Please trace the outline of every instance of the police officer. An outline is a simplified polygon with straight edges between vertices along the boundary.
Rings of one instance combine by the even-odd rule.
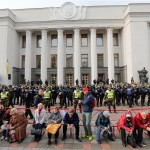
[[[83,92],[81,92],[79,87],[77,87],[75,91],[73,93],[73,98],[74,108],[76,111],[77,105],[79,105],[80,111],[81,112],[82,112],[81,105],[82,104],[78,103],[80,99],[81,101],[82,93]]]
[[[12,87],[9,88],[8,101],[8,106],[7,107],[11,106],[14,107],[12,100],[13,100],[14,96],[14,92],[12,88]]]
[[[144,106],[145,104],[145,100],[147,92],[147,88],[146,90],[145,86],[142,86],[141,90],[140,88],[141,100],[141,106]]]
[[[1,103],[5,108],[7,105],[8,95],[8,91],[5,90],[5,88],[3,88],[1,94]]]
[[[51,92],[48,88],[47,86],[46,89],[44,92],[44,100],[45,108],[49,107],[48,108],[49,113],[50,112],[50,108],[52,96]]]
[[[29,114],[31,120],[32,119],[34,118],[32,113],[30,109],[32,101],[31,98],[31,94],[28,88],[26,88],[25,91],[24,99],[26,111],[25,109],[25,115],[27,118]]]
[[[113,106],[114,112],[115,114],[116,112],[115,99],[115,93],[110,84],[109,86],[105,93],[105,99],[108,106],[109,112],[111,112],[111,104]]]

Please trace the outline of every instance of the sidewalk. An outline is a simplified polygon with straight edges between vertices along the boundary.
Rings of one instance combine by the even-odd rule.
[[[95,135],[96,131],[96,127],[94,126],[92,126],[93,138],[93,140],[92,141],[88,141],[88,139],[81,139],[84,141],[80,142],[76,141],[75,137],[74,136],[74,128],[73,131],[72,137],[70,137],[70,133],[68,129],[67,134],[67,138],[65,141],[61,141],[62,135],[62,127],[61,127],[59,136],[58,140],[58,144],[57,147],[54,143],[54,140],[52,136],[52,145],[48,147],[47,144],[47,133],[45,132],[44,136],[43,136],[41,141],[39,143],[35,142],[34,143],[34,138],[30,133],[32,126],[30,123],[27,127],[27,136],[26,138],[21,144],[15,143],[10,144],[5,141],[0,141],[0,150],[43,150],[47,150],[51,149],[56,150],[96,150],[100,149],[107,150],[114,150],[119,149],[117,150],[129,149],[133,149],[132,147],[128,145],[125,149],[122,145],[122,144],[120,136],[118,130],[115,128],[116,141],[115,142],[105,141],[102,139],[102,144],[98,144],[96,140],[96,136]],[[149,137],[145,134],[144,135],[144,141],[146,142],[147,146],[142,148],[138,147],[135,149],[149,150],[150,148],[150,141]],[[115,124],[121,114],[125,112],[118,112],[117,114],[113,113],[111,113],[110,119],[112,120],[112,124]],[[95,124],[95,121],[97,117],[96,110],[94,113],[93,111],[94,118],[92,118],[92,125],[96,125]],[[129,109],[128,106],[119,106],[121,107],[117,107],[117,109]],[[80,137],[83,132],[84,135],[84,130],[82,126],[80,128]],[[79,114],[79,118],[82,119],[82,115],[81,113],[77,113]],[[107,107],[103,107],[99,109],[104,109]],[[80,124],[82,124],[82,121],[80,121]]]

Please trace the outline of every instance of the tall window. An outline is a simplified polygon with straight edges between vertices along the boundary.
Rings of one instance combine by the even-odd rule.
[[[26,48],[26,36],[24,34],[22,37],[22,48]]]
[[[25,55],[22,55],[21,62],[21,68],[25,68]]]
[[[68,47],[72,47],[73,45],[73,43],[72,34],[67,34],[66,37],[66,46]]]
[[[117,67],[119,66],[119,54],[114,54],[114,66]]]
[[[37,48],[41,48],[41,35],[37,35],[36,38],[36,46]]]
[[[36,55],[36,68],[41,68],[41,55]]]
[[[97,34],[97,45],[98,47],[103,46],[103,34]]]
[[[113,44],[114,46],[118,46],[119,45],[118,42],[118,33],[113,33]]]
[[[67,54],[66,57],[66,67],[73,67],[73,55],[71,54]]]
[[[66,84],[70,86],[73,85],[73,75],[71,74],[66,74]]]
[[[100,67],[104,67],[104,65],[103,54],[98,54],[97,57],[97,66]]]
[[[81,46],[83,47],[87,47],[88,45],[88,35],[86,34],[81,34]]]
[[[82,80],[84,80],[84,83],[87,84],[88,84],[88,74],[82,74]]]
[[[88,67],[88,54],[82,54],[81,57],[81,66],[84,67]]]
[[[98,80],[101,81],[101,80],[104,81],[105,79],[104,73],[99,73],[98,76]]]
[[[57,84],[57,75],[56,74],[52,74],[51,77],[51,84]]]
[[[120,82],[120,74],[119,73],[115,73],[115,82]]]
[[[51,34],[51,47],[57,47],[57,34],[53,34],[52,36]]]
[[[51,68],[57,68],[57,54],[52,54],[51,57]]]

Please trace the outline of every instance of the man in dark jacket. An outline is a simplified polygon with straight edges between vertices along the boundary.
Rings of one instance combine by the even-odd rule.
[[[38,92],[38,96],[37,94],[34,98],[34,107],[35,105],[36,109],[38,104],[43,102],[43,90],[41,88]]]
[[[30,109],[32,101],[31,100],[31,94],[28,88],[26,88],[25,91],[25,95],[24,100],[26,109],[25,110],[25,115],[27,118],[29,114],[31,120],[32,119],[34,118],[32,113]]]
[[[102,130],[104,132],[105,130],[108,134],[108,139],[112,141],[116,141],[113,139],[112,133],[112,129],[109,117],[110,115],[109,111],[103,111],[105,112],[101,112],[98,116],[95,123],[97,127],[97,134],[96,132],[97,140],[97,141],[100,145],[101,143],[100,137]]]
[[[94,138],[92,137],[91,124],[91,120],[93,109],[92,105],[94,100],[94,98],[91,93],[90,93],[88,88],[86,87],[84,88],[83,89],[84,97],[81,103],[82,103],[83,109],[83,123],[85,134],[86,135],[82,135],[82,138],[88,137],[89,141],[90,141]]]
[[[62,140],[64,141],[66,139],[67,127],[70,128],[72,128],[74,125],[76,132],[75,130],[76,139],[78,142],[82,142],[82,141],[79,137],[79,119],[78,115],[75,111],[74,108],[70,108],[69,110],[65,115],[63,121],[64,122],[63,129],[63,136]]]

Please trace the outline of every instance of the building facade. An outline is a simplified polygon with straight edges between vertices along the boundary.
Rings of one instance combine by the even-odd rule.
[[[134,4],[114,6],[77,6],[71,2],[67,2],[60,7],[37,8],[31,9],[1,9],[0,12],[0,84],[20,84],[24,82],[24,80],[29,81],[34,80],[35,82],[40,79],[44,82],[47,79],[51,84],[55,80],[58,85],[65,84],[74,85],[76,80],[79,79],[79,85],[83,79],[88,84],[92,84],[94,79],[109,80],[113,79],[117,82],[130,82],[132,77],[133,77],[136,82],[139,82],[139,76],[138,71],[145,67],[148,72],[147,76],[149,76],[150,70],[150,25],[149,27],[150,19],[150,4]]]

